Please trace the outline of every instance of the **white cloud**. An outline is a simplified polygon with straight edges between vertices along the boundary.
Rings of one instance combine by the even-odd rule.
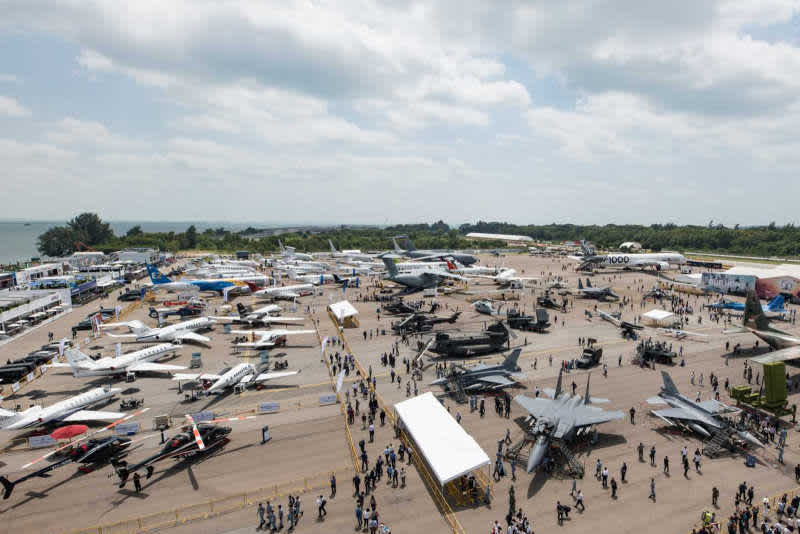
[[[27,108],[21,105],[16,99],[0,95],[0,115],[5,115],[11,117],[26,117],[31,115],[31,111]]]
[[[293,206],[271,205],[271,213],[296,219],[346,197],[348,209],[325,209],[359,220],[447,217],[456,222],[475,217],[546,221],[574,217],[603,223],[623,199],[628,217],[648,222],[681,213],[691,220],[708,209],[744,213],[748,194],[788,180],[800,162],[796,133],[800,124],[800,46],[785,39],[771,38],[771,27],[788,24],[800,14],[798,0],[720,0],[655,3],[636,0],[516,3],[500,6],[469,0],[409,4],[367,0],[292,0],[276,4],[179,0],[169,3],[141,0],[120,11],[118,2],[36,2],[17,0],[6,5],[0,31],[23,28],[56,35],[75,48],[76,76],[93,81],[92,90],[114,89],[85,116],[65,108],[57,116],[66,119],[31,124],[18,151],[49,148],[70,154],[48,160],[14,156],[23,174],[79,176],[124,185],[147,183],[151,192],[168,185],[171,190],[191,192],[194,206],[218,209],[220,193],[239,201],[223,213],[243,219],[269,196],[301,197]],[[13,99],[0,96],[0,115],[25,116],[31,112]],[[147,207],[158,218],[170,207],[154,194]],[[420,193],[448,201],[432,208],[418,201]],[[789,194],[770,211],[795,212]],[[664,206],[652,206],[653,184],[657,184]],[[122,107],[133,120],[121,121],[113,106]],[[119,103],[116,94],[141,98]],[[702,200],[712,194],[717,201],[710,208]],[[574,210],[566,211],[562,199],[570,197]],[[55,91],[60,79],[38,92]],[[118,206],[111,195],[97,199]]]

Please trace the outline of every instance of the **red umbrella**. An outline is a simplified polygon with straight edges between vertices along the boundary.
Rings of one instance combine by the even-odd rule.
[[[61,427],[53,431],[50,435],[54,440],[70,439],[76,436],[80,435],[84,433],[88,430],[88,426],[84,425],[70,425]]]

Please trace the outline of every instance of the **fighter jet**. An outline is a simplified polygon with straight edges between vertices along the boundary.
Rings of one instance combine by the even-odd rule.
[[[526,467],[529,473],[541,462],[549,448],[552,439],[570,440],[578,429],[625,417],[621,411],[605,411],[591,404],[610,402],[606,399],[592,398],[589,394],[589,380],[588,375],[585,396],[578,395],[572,396],[562,390],[563,367],[559,373],[555,391],[546,387],[543,392],[551,398],[547,399],[539,397],[533,398],[523,395],[515,396],[514,401],[528,411],[533,422],[527,432],[536,438]]]
[[[749,332],[768,344],[775,351],[750,359],[758,363],[766,363],[780,361],[794,360],[800,358],[800,337],[791,334],[774,328],[769,325],[769,319],[764,312],[764,310],[755,293],[749,292],[745,303],[743,323],[742,327],[726,330],[722,333],[728,334]]]
[[[387,279],[404,286],[410,290],[418,290],[436,287],[446,280],[466,280],[463,277],[439,270],[429,270],[406,273],[399,272],[392,258],[384,257],[382,259],[389,273]]]
[[[761,305],[763,312],[777,314],[787,312],[784,306],[785,298],[783,295],[777,295],[766,304]],[[738,311],[744,311],[745,307],[745,303],[743,303],[732,301],[726,301],[724,298],[719,301],[714,303],[705,305],[706,308],[715,309],[728,309]]]
[[[517,348],[509,354],[501,364],[492,366],[481,363],[469,368],[458,366],[452,366],[452,371],[461,383],[464,390],[471,393],[476,391],[499,390],[513,385],[527,377],[521,372],[517,364],[521,349]],[[450,381],[450,377],[434,380],[430,385],[445,385]]]
[[[603,301],[609,298],[615,300],[619,300],[619,296],[613,292],[613,291],[610,287],[598,288],[593,287],[589,278],[586,278],[586,286],[584,286],[579,278],[577,289],[573,290],[577,292],[579,296]]]
[[[666,404],[671,407],[650,412],[672,426],[677,422],[684,424],[703,437],[708,438],[717,430],[730,428],[738,437],[758,447],[763,447],[763,444],[748,432],[736,430],[724,419],[718,416],[721,414],[739,411],[713,399],[697,402],[686,397],[679,392],[670,375],[666,371],[662,371],[663,384],[658,396],[646,399],[649,404],[658,405]]]

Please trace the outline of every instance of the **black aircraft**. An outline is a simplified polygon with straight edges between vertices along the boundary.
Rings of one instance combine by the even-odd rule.
[[[167,440],[162,449],[155,454],[133,465],[129,465],[124,461],[111,461],[120,479],[119,488],[123,488],[131,474],[142,469],[146,469],[146,479],[150,478],[154,472],[153,464],[168,458],[182,459],[195,458],[214,452],[229,442],[228,436],[232,428],[216,425],[210,422],[197,424],[188,416],[191,425],[184,427],[182,432]]]
[[[79,468],[80,472],[89,472],[106,463],[118,459],[125,454],[132,442],[129,438],[110,436],[111,437],[89,439],[82,443],[70,447],[59,453],[56,461],[45,467],[30,473],[14,481],[10,481],[4,476],[0,476],[0,482],[4,488],[3,499],[8,499],[16,485],[34,477],[47,477],[49,472],[70,463],[81,464]]]
[[[418,312],[418,310],[410,305],[405,303],[401,300],[397,300],[383,305],[382,308],[383,313],[394,315],[399,315],[412,314]]]
[[[432,316],[421,313],[414,313],[406,317],[400,321],[392,325],[392,329],[399,334],[425,332],[432,330],[434,325],[446,323],[454,324],[462,312],[456,310],[452,315],[444,317],[440,316]]]
[[[551,298],[549,291],[546,291],[543,296],[537,297],[536,302],[538,307],[542,307],[557,310],[564,310],[564,306],[563,301],[560,305]]]
[[[510,336],[516,337],[501,321],[491,325],[481,332],[438,332],[427,350],[446,358],[461,358],[502,351],[507,347],[510,348]]]

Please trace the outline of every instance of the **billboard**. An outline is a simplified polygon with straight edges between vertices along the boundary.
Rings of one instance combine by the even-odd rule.
[[[702,273],[701,282],[703,287],[712,291],[728,294],[738,294],[743,295],[750,291],[756,291],[756,277],[751,275],[744,275],[706,272]]]

